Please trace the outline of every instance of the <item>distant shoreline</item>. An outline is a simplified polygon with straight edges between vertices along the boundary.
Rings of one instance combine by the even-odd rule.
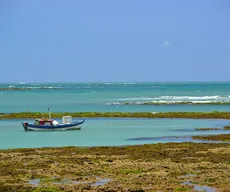
[[[3,90],[3,91],[7,91],[20,90],[20,91],[27,90],[31,90],[40,89],[38,90],[45,89],[63,89],[60,87],[11,87],[3,88],[5,87],[1,88],[0,87],[0,91]]]
[[[74,112],[70,113],[68,112],[52,113],[52,117],[55,118],[62,118],[60,117],[65,116],[69,115],[73,117],[87,118],[104,117],[110,117],[131,118],[173,118],[204,119],[230,119],[230,112],[222,112],[214,111],[212,112],[158,112],[107,112]],[[19,112],[17,113],[0,113],[0,119],[12,119],[31,118],[35,118],[43,116],[47,116],[48,118],[48,113],[34,112]]]

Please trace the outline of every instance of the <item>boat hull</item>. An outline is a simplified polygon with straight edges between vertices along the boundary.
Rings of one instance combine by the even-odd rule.
[[[82,121],[79,121],[67,124],[59,124],[55,126],[53,125],[37,125],[25,122],[26,123],[22,123],[23,126],[25,131],[61,131],[76,130],[80,130],[82,125],[84,122],[84,120],[80,120]]]

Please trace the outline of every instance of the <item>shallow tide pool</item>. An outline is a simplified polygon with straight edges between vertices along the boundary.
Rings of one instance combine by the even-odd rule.
[[[87,146],[113,146],[134,145],[154,143],[165,142],[175,142],[190,141],[189,136],[197,135],[218,134],[226,133],[230,134],[230,130],[197,131],[195,128],[222,128],[225,126],[230,124],[230,120],[190,119],[162,119],[128,118],[87,118],[80,131],[67,131],[45,132],[25,132],[21,123],[23,121],[34,121],[30,119],[10,120],[0,120],[0,149],[19,148],[55,147],[72,146],[86,147]],[[74,118],[72,120],[78,120],[80,119]],[[55,119],[59,121],[61,119]]]

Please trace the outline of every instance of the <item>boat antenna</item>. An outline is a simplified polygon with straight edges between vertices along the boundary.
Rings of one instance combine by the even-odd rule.
[[[49,119],[51,119],[51,115],[50,108],[48,108],[49,115]]]

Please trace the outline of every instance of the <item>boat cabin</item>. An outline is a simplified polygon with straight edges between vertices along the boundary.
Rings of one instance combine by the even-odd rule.
[[[64,124],[68,124],[72,123],[72,116],[63,116],[62,119],[62,123]]]
[[[48,119],[48,120],[36,118],[34,124],[39,125],[52,125],[53,120],[52,119]]]
[[[36,118],[34,124],[37,125],[51,125],[55,126],[59,124],[56,120],[50,119],[41,118],[40,120],[40,118]],[[63,116],[62,119],[62,123],[65,124],[71,124],[72,122],[72,116]]]

